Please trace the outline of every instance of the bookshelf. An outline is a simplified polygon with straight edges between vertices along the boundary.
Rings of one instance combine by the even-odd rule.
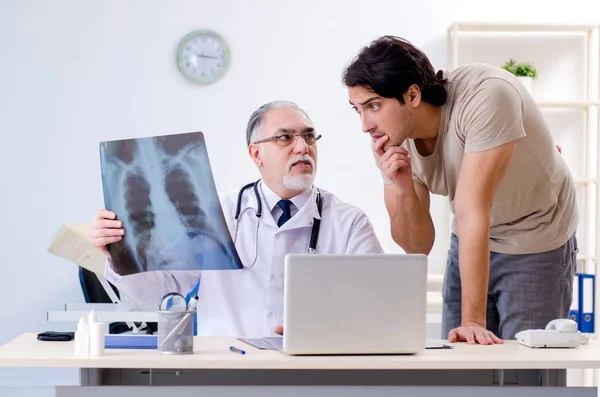
[[[600,95],[600,25],[498,23],[472,22],[455,22],[447,28],[447,70],[452,70],[462,65],[479,62],[500,66],[510,58],[523,62],[532,62],[538,70],[538,78],[534,80],[531,92],[542,110],[552,130],[556,142],[562,149],[563,155],[575,178],[579,213],[577,271],[600,276],[600,164],[599,158],[600,146]],[[583,370],[580,378],[574,382],[586,386],[599,385],[600,372]],[[600,316],[596,315],[594,327],[596,338],[600,332]],[[596,313],[600,310],[600,290],[595,297]],[[450,210],[445,224],[450,225]]]

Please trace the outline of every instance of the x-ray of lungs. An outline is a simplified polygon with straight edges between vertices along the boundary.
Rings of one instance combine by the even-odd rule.
[[[101,142],[100,153],[105,208],[116,213],[125,230],[124,238],[108,247],[117,272],[123,276],[147,271],[164,270],[219,270],[242,269],[242,265],[225,221],[212,174],[203,134],[199,132]]]

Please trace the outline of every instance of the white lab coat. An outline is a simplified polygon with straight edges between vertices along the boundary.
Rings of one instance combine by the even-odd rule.
[[[198,314],[198,334],[255,337],[272,336],[275,325],[282,325],[283,308],[284,258],[289,253],[307,253],[314,218],[319,218],[316,202],[317,190],[313,188],[307,201],[280,229],[268,208],[263,193],[260,194],[263,211],[260,221],[255,215],[257,204],[253,189],[248,189],[244,192],[241,203],[241,214],[238,225],[236,248],[244,266],[249,267],[254,260],[258,243],[257,259],[253,266],[244,270],[204,271],[199,291]],[[318,254],[382,254],[383,250],[366,215],[356,207],[340,201],[332,194],[321,189],[322,201],[322,213],[320,231],[316,249]],[[106,271],[107,278],[123,292],[138,302],[155,302],[152,306],[157,307],[159,299],[167,292],[177,291],[184,295],[188,294],[200,279],[200,271],[145,272],[123,277],[116,274],[107,262]],[[219,197],[230,233],[234,237],[236,224],[234,218],[237,202],[238,193],[234,192]],[[260,223],[257,236],[257,221]]]

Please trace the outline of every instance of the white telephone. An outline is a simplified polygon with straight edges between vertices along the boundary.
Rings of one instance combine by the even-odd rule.
[[[521,331],[516,334],[517,341],[523,345],[535,348],[575,348],[583,344],[587,344],[589,338],[589,334],[583,334],[577,330],[577,323],[569,319],[556,319],[549,322],[545,329],[532,329]]]

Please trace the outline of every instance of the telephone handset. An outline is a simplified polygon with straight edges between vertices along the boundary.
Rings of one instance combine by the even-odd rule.
[[[516,338],[518,342],[526,346],[537,348],[575,348],[588,342],[589,338],[589,334],[583,334],[577,330],[577,323],[569,319],[556,319],[549,322],[544,329],[531,329],[522,331],[516,334]]]
[[[556,330],[560,332],[567,333],[577,333],[577,323],[570,319],[556,319],[551,321],[546,325],[545,330]]]

